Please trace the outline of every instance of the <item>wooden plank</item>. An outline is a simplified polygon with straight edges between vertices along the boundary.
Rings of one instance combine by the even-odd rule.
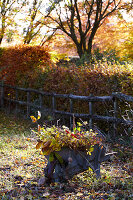
[[[133,121],[121,119],[113,117],[106,116],[92,115],[92,119],[97,120],[105,121],[110,122],[115,122],[119,124],[119,123],[128,124],[133,124]],[[62,111],[54,110],[55,115],[56,114],[65,115],[71,117],[69,116],[73,117],[73,115],[76,117],[80,118],[84,118],[88,119],[87,118],[89,119],[91,116],[88,114],[83,114],[66,112]],[[20,104],[21,105],[27,105],[27,103],[27,102],[15,100],[14,99],[4,98],[5,100]],[[28,105],[32,106],[36,108],[40,108],[40,105],[34,105],[34,104],[30,102],[29,104],[28,102]],[[49,109],[42,108],[42,112],[48,111],[53,112],[51,111],[53,110]]]
[[[133,102],[133,96],[126,95],[122,93],[116,92],[117,93],[112,93],[112,96],[122,100],[124,101],[128,101]]]
[[[6,87],[10,88],[15,89],[26,92],[31,92],[44,95],[48,96],[52,96],[54,94],[52,93],[44,92],[39,90],[28,88],[22,88],[18,87],[5,84],[5,88]]]
[[[132,124],[133,126],[133,121],[129,120],[126,120],[118,118],[106,116],[93,115],[93,119],[98,120],[110,122],[116,122],[117,124],[121,123],[125,124],[129,125],[127,124]]]
[[[126,120],[118,118],[111,117],[107,116],[93,115],[92,115],[92,119],[97,120],[105,121],[109,122],[113,122],[127,124],[133,124],[133,121],[129,120]],[[58,114],[70,116],[74,116],[73,115],[76,117],[81,118],[86,118],[86,119],[91,117],[89,114],[84,114],[80,113],[82,114],[77,113],[73,113],[61,111],[55,110],[55,113]]]
[[[117,93],[112,93],[112,95],[110,96],[96,96],[92,97],[88,96],[81,96],[69,94],[61,94],[51,93],[40,91],[35,89],[27,88],[21,88],[5,84],[5,87],[8,87],[13,89],[17,89],[21,91],[21,90],[27,92],[34,92],[40,94],[49,96],[53,96],[61,98],[68,98],[80,100],[93,101],[111,101],[113,98],[114,97],[128,101],[129,101],[133,102],[133,97],[131,96],[116,92]]]
[[[92,95],[88,96],[82,96],[74,95],[70,95],[70,98],[74,100],[74,99],[77,100],[93,101],[112,101],[113,97],[112,99],[112,96],[100,96],[102,97],[98,96],[90,96]]]
[[[102,97],[98,96],[81,96],[69,94],[62,94],[50,93],[37,90],[28,88],[21,88],[8,85],[5,85],[5,86],[13,89],[17,89],[21,91],[29,92],[33,92],[44,95],[45,97],[45,95],[48,96],[54,96],[58,98],[70,98],[74,100],[74,99],[77,100],[93,101],[110,101],[114,98],[111,96],[100,96]]]
[[[102,97],[98,96],[81,96],[69,94],[53,94],[57,97],[60,98],[70,98],[74,100],[78,100],[91,101],[112,101],[113,97],[111,96],[100,96]]]

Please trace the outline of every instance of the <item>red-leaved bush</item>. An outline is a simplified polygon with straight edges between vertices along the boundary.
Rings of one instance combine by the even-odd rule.
[[[1,56],[0,57],[0,66],[1,74],[0,78],[5,80],[5,81],[7,84],[19,86],[24,87],[34,87],[35,85],[35,81],[38,77],[38,76],[41,72],[42,68],[46,67],[46,66],[50,65],[51,61],[50,60],[50,55],[48,49],[49,48],[46,48],[39,46],[21,45],[23,46],[18,46],[6,48],[3,51]]]
[[[17,46],[4,49],[0,56],[0,69],[1,73],[0,78],[5,80],[6,84],[14,85],[26,88],[29,87],[29,88],[42,89],[43,91],[52,92],[63,94],[72,94],[84,96],[88,96],[91,94],[98,96],[111,95],[112,92],[120,92],[124,93],[128,95],[133,95],[133,74],[132,65],[128,63],[122,65],[118,63],[111,64],[106,61],[100,63],[96,63],[92,65],[87,64],[84,66],[77,66],[73,64],[64,65],[66,66],[53,64],[50,57],[49,50],[46,48],[38,46],[30,46],[24,45],[22,46]],[[65,102],[63,98],[58,101],[60,109],[64,108],[69,111],[69,102]],[[82,112],[86,111],[86,103],[82,102],[83,104],[76,102],[76,110]]]
[[[123,65],[116,64],[110,65],[106,62],[104,62],[104,63],[87,66],[83,66],[79,67],[73,66],[66,67],[60,66],[61,67],[54,66],[49,69],[49,71],[45,68],[47,76],[46,75],[45,83],[43,87],[45,91],[52,92],[69,94],[70,93],[77,95],[85,95],[87,96],[91,94],[99,96],[105,95],[109,95],[113,92],[122,92],[129,95],[133,95],[133,72],[130,68],[130,65],[127,64]]]
[[[4,79],[7,84],[19,86],[24,87],[29,87],[39,89],[45,90],[43,91],[69,94],[70,93],[78,95],[90,95],[90,94],[102,96],[103,95],[109,95],[113,92],[122,92],[129,95],[133,95],[133,74],[132,65],[127,63],[123,65],[117,64],[110,64],[106,61],[102,63],[96,63],[92,65],[87,64],[86,66],[82,66],[78,67],[74,65],[63,66],[63,65],[58,66],[52,63],[48,48],[39,46],[21,45],[23,46],[18,46],[6,48],[3,51],[0,55],[0,79]]]

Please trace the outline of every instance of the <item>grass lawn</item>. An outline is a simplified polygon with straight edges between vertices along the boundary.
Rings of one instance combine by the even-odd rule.
[[[133,181],[132,174],[133,170],[132,159],[132,149],[118,144],[113,144],[112,149],[118,152],[117,155],[114,155],[111,161],[104,163],[101,167],[101,179],[96,180],[94,175],[91,170],[89,170],[76,176],[71,180],[67,183],[62,184],[54,183],[49,186],[44,184],[43,186],[38,185],[38,181],[43,175],[43,169],[47,162],[43,155],[39,154],[41,153],[35,149],[36,141],[35,135],[31,132],[30,127],[33,125],[29,122],[17,119],[13,117],[0,112],[0,199],[5,200],[30,200],[34,199],[38,200],[49,199],[56,199],[60,200],[67,199],[74,199],[72,200],[81,199],[100,199],[98,200],[107,199],[113,200],[117,199],[124,200],[129,200],[133,198],[132,192],[133,188]]]

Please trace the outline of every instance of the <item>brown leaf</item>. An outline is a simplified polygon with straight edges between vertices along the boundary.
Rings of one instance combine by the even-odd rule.
[[[46,141],[48,142],[43,143],[43,148],[49,147],[51,143],[51,140]]]
[[[39,141],[36,146],[36,149],[38,149],[42,147],[43,143],[42,141]]]

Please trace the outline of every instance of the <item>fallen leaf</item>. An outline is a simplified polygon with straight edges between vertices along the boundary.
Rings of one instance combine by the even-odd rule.
[[[43,178],[40,178],[38,182],[38,186],[44,185],[45,181],[45,177],[41,177]]]
[[[44,193],[43,192],[43,197],[49,197],[50,195],[50,193],[48,192]]]
[[[79,196],[83,196],[83,193],[79,192],[78,192],[76,196],[81,197]]]

